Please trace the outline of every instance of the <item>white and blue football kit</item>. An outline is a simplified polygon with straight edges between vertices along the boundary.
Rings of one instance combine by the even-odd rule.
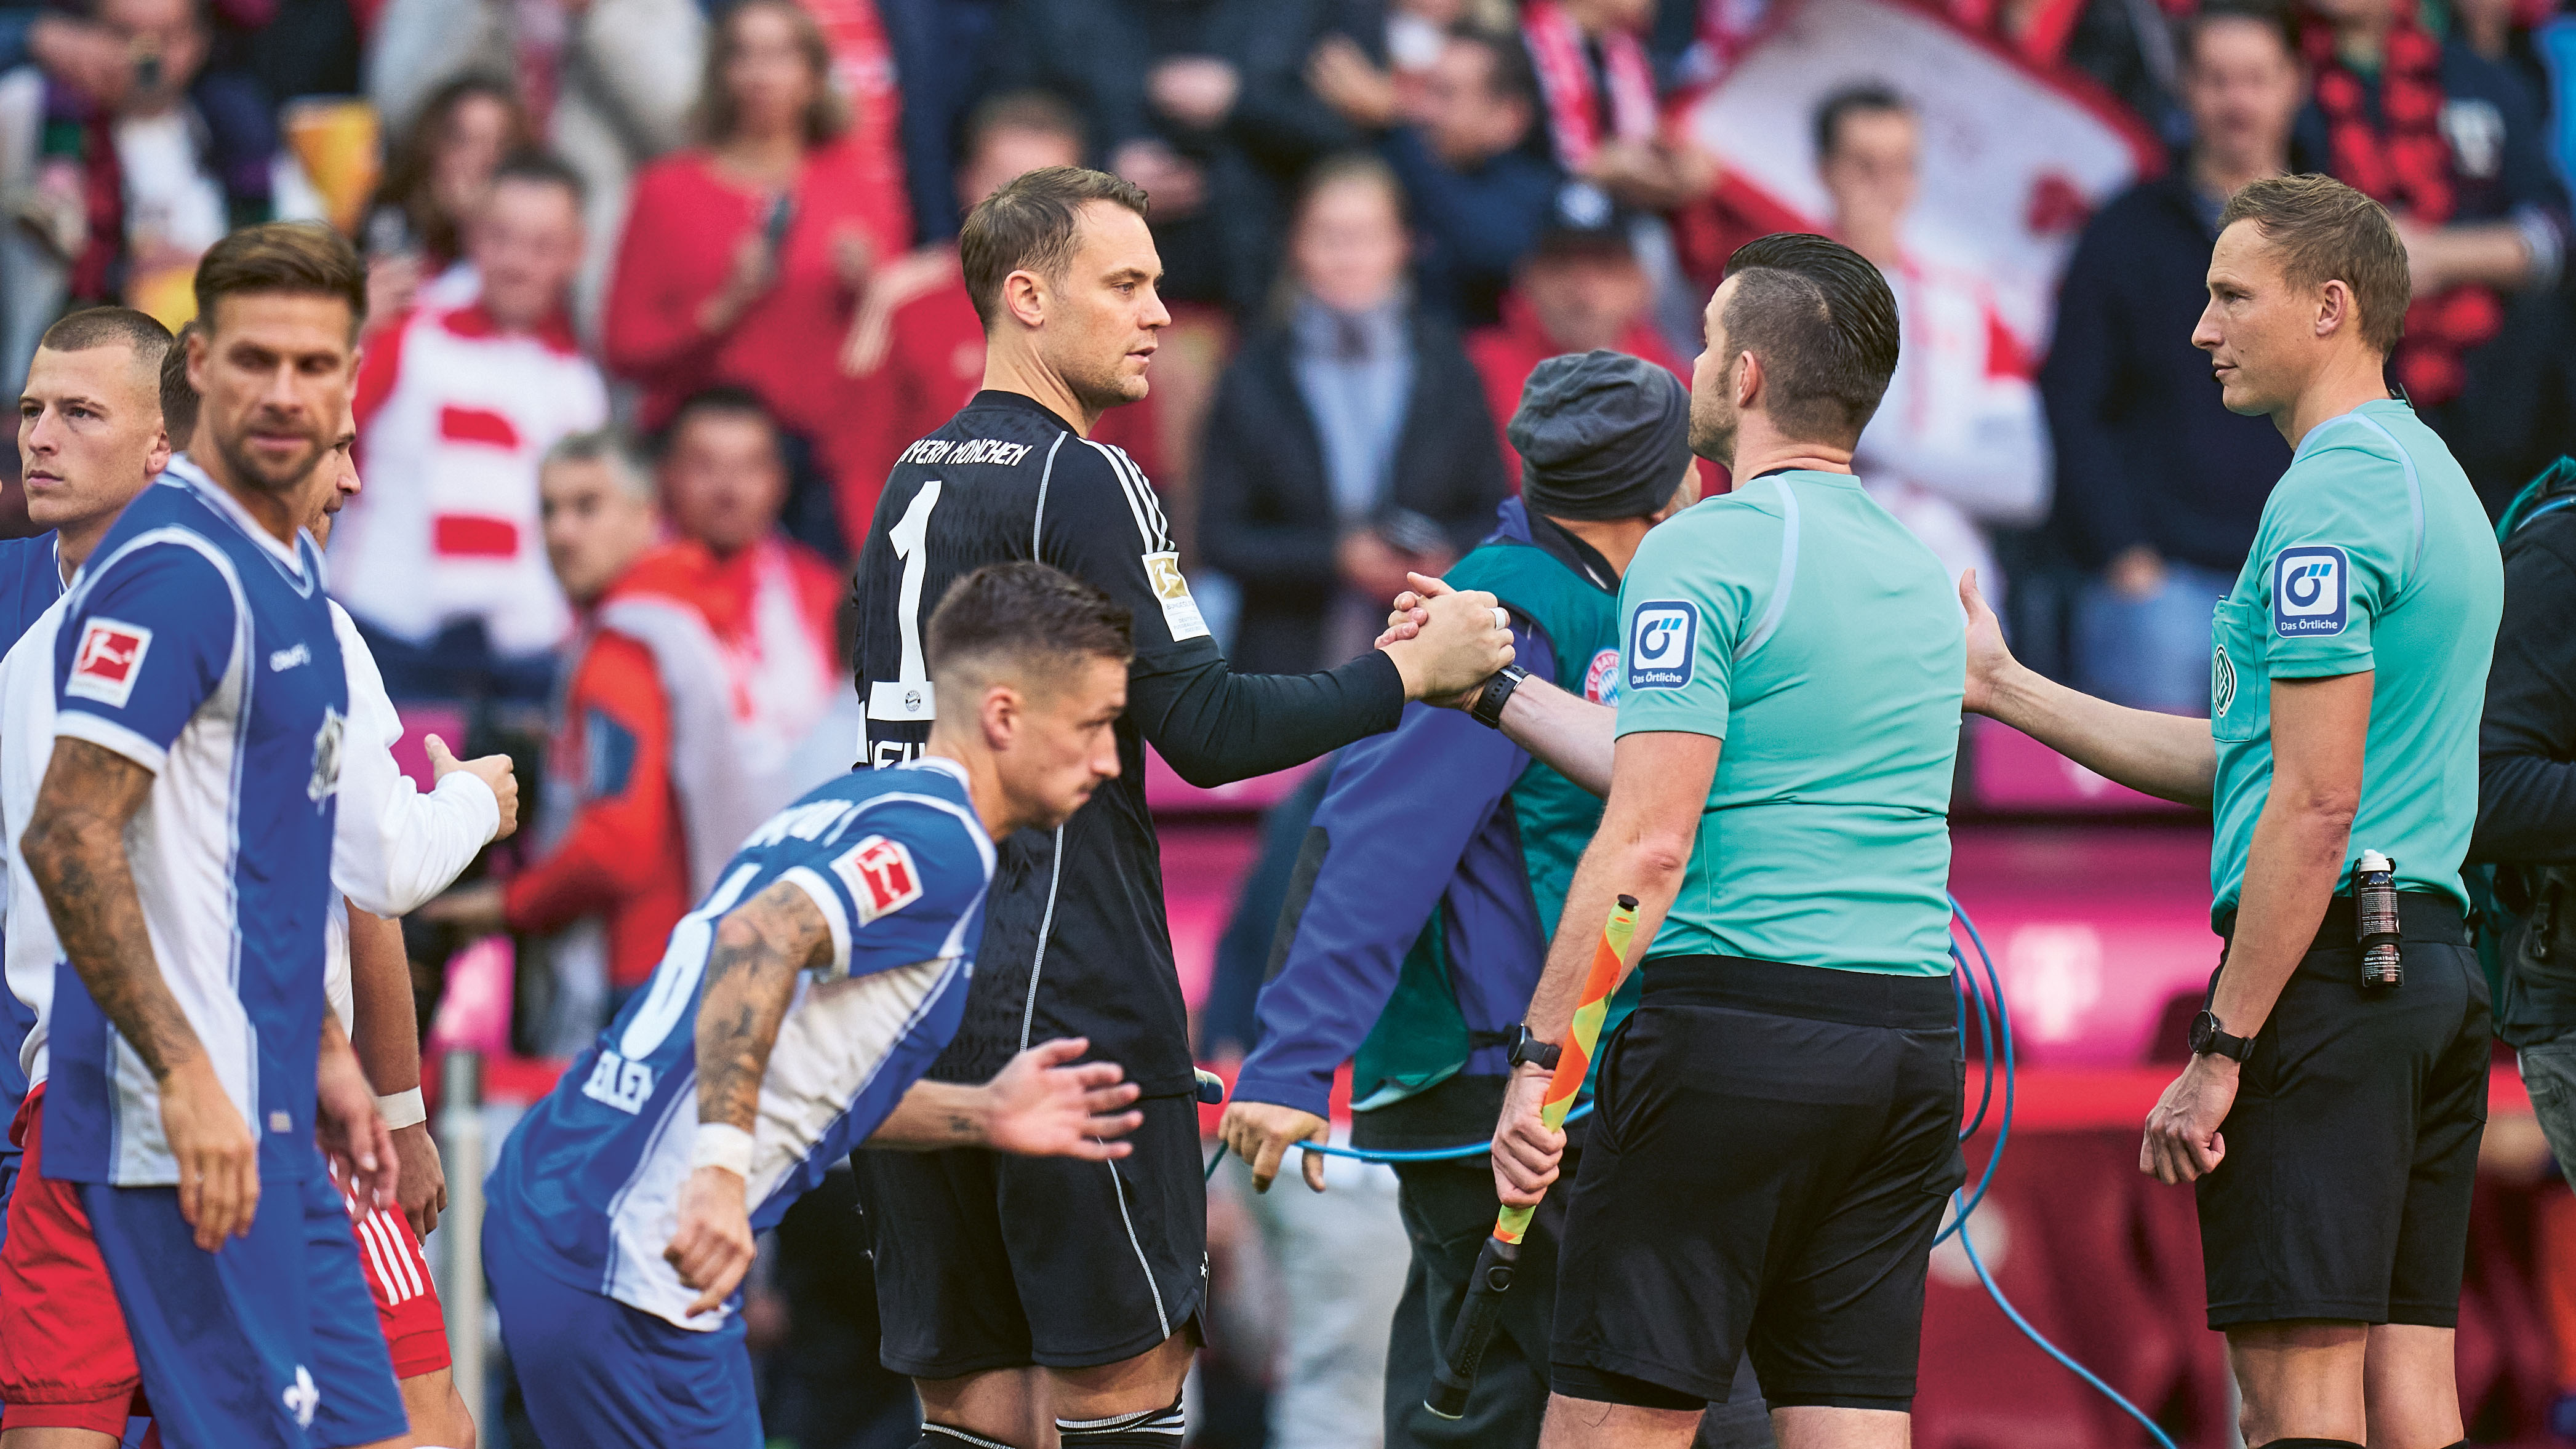
[[[759,1415],[736,1300],[692,1319],[685,1310],[697,1296],[661,1256],[674,1235],[698,1120],[694,1041],[704,976],[722,917],[777,882],[800,888],[830,926],[833,959],[800,982],[776,1038],[761,1089],[747,1199],[755,1231],[775,1226],[790,1204],[875,1130],[956,1033],[981,929],[995,848],[971,806],[962,766],[928,755],[901,767],[852,773],[817,788],[766,822],[727,863],[713,891],[674,930],[656,973],[510,1135],[489,1181],[483,1255],[512,1363],[522,1381],[545,1385],[527,1404],[549,1449],[759,1445]]]
[[[163,1136],[155,1082],[67,964],[57,968],[50,1018],[45,1175],[80,1183],[164,1440],[177,1449],[221,1444],[330,1449],[404,1434],[408,1427],[341,1199],[325,1174],[315,1140],[317,1053],[326,1006],[324,956],[340,751],[350,702],[317,552],[307,537],[283,546],[195,465],[181,459],[130,505],[99,546],[68,599],[55,651],[56,738],[83,740],[133,760],[156,776],[148,800],[127,831],[128,856],[157,965],[234,1104],[259,1140],[260,1202],[249,1234],[210,1254],[198,1250],[177,1206],[177,1164]]]
[[[11,648],[64,592],[57,538],[50,532],[29,538],[0,541],[0,652]],[[21,1045],[34,1024],[34,1012],[9,993],[0,992],[0,1110],[12,1122],[28,1091],[28,1080],[19,1060]],[[12,1138],[0,1137],[0,1211],[4,1211],[20,1167],[18,1148]],[[5,941],[7,902],[0,899],[0,941]],[[16,833],[12,829],[3,849],[14,854]],[[0,1216],[0,1239],[5,1239],[5,1216]]]

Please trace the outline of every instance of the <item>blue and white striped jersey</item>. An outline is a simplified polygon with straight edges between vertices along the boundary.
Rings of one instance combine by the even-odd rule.
[[[139,762],[157,777],[127,836],[133,876],[159,969],[259,1143],[263,1180],[302,1180],[321,1169],[314,1136],[317,1052],[325,1007],[324,950],[340,754],[348,702],[342,659],[325,597],[322,559],[306,534],[282,545],[196,466],[182,458],[131,503],[97,548],[68,599],[55,651],[56,738],[79,738]],[[66,964],[58,967],[50,1023],[51,1066],[44,1171],[55,1178],[139,1187],[176,1184],[152,1077]]]
[[[725,1324],[733,1306],[692,1319],[684,1311],[696,1296],[664,1260],[698,1122],[694,1041],[704,975],[722,916],[778,881],[799,887],[831,927],[833,961],[798,984],[762,1082],[748,1197],[754,1229],[766,1229],[881,1123],[956,1032],[980,934],[995,849],[972,807],[962,766],[928,755],[900,767],[851,773],[819,787],[765,822],[727,863],[714,890],[675,929],[654,975],[509,1136],[489,1180],[487,1231],[512,1234],[527,1259],[555,1266],[566,1282],[602,1293],[685,1328],[711,1331]]]

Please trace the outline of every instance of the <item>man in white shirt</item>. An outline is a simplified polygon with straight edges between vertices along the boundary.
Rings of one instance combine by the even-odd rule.
[[[1897,371],[1857,447],[1854,467],[1868,492],[1938,555],[1954,580],[1972,566],[1992,598],[2000,578],[1985,531],[1989,526],[2029,524],[2044,516],[2051,492],[2051,460],[2041,400],[2032,381],[2036,350],[2013,333],[1983,278],[1925,255],[1902,234],[1919,189],[1919,122],[1905,100],[1884,86],[1865,84],[1839,91],[1821,103],[1814,123],[1819,174],[1834,208],[1834,234],[1879,267],[1898,301],[1902,343]]]

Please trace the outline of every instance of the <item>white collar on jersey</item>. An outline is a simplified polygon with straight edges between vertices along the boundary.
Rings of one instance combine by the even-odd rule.
[[[312,581],[305,570],[301,544],[305,536],[299,528],[296,547],[281,542],[250,514],[228,490],[214,480],[188,454],[174,454],[163,476],[177,479],[231,521],[242,534],[264,549],[287,571],[300,588],[309,593]]]
[[[971,778],[967,769],[962,763],[949,758],[926,753],[904,764],[904,768],[929,768],[952,776],[961,787],[971,788]]]

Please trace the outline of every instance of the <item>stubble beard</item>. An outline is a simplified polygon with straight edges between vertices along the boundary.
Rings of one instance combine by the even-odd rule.
[[[264,493],[282,495],[294,493],[311,481],[327,450],[319,437],[306,437],[307,449],[290,473],[283,475],[271,472],[252,453],[247,445],[248,432],[230,437],[217,436],[214,440],[217,449],[235,479]]]

